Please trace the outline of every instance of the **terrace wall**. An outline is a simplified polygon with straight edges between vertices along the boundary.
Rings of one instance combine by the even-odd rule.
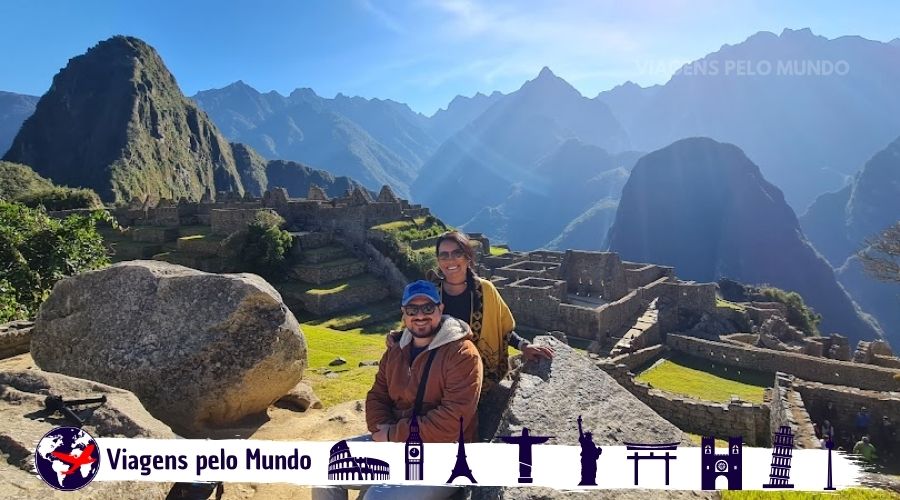
[[[878,391],[889,391],[897,389],[897,382],[893,379],[898,370],[856,363],[821,358],[800,354],[762,349],[749,346],[744,347],[669,333],[666,338],[666,344],[674,350],[693,356],[728,365],[770,372],[785,372],[806,380],[816,381],[834,385],[844,385]]]

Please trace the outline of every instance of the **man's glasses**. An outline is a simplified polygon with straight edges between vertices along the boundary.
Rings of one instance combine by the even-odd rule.
[[[430,315],[434,313],[437,308],[437,305],[433,303],[427,303],[429,304],[417,305],[409,305],[402,307],[406,315],[413,317],[417,315],[421,312],[426,315]]]
[[[465,254],[461,249],[457,249],[450,252],[439,252],[437,258],[443,261],[454,259],[452,260],[458,260],[464,258]]]

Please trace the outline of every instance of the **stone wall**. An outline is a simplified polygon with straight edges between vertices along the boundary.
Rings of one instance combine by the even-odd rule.
[[[674,278],[674,268],[649,264],[624,263],[632,266],[625,266],[625,274],[627,289],[632,290],[647,285],[663,277]]]
[[[245,228],[251,223],[255,221],[259,212],[268,212],[273,214],[276,213],[269,209],[253,208],[215,208],[210,211],[210,217],[211,233],[217,235],[226,236]]]
[[[648,384],[635,381],[633,373],[624,365],[616,365],[602,362],[597,365],[612,376],[618,383],[664,418],[684,431],[699,434],[725,437],[739,435],[744,438],[744,442],[751,446],[768,446],[770,441],[769,427],[770,423],[770,407],[765,403],[760,405],[734,400],[726,404],[706,401],[676,395],[653,388]]]
[[[560,313],[560,305],[564,299],[565,289],[565,281],[531,278],[527,278],[510,284],[503,288],[502,297],[509,307],[518,324],[542,330],[562,330],[570,333],[561,326],[566,324]]]
[[[358,275],[366,271],[366,265],[363,261],[356,259],[340,259],[340,260],[319,264],[302,264],[294,266],[290,271],[291,276],[303,282],[315,284],[322,284],[338,280],[341,280]]]
[[[500,276],[504,276],[514,280],[519,280],[527,278],[559,279],[559,264],[551,262],[543,262],[528,260],[511,263],[503,267],[494,269],[494,274]]]
[[[595,310],[582,307],[570,304],[560,304],[559,309],[559,327],[553,329],[563,331],[568,337],[578,337],[584,339],[593,339],[598,337],[599,333],[599,321]]]
[[[357,234],[352,235],[338,235],[338,240],[347,247],[351,249],[357,257],[365,261],[368,272],[381,278],[390,295],[400,297],[408,281],[405,276],[391,259],[385,256],[372,245],[365,236],[361,238]]]
[[[366,284],[359,285],[338,293],[311,294],[307,293],[302,295],[303,308],[316,315],[321,316],[348,309],[364,304],[378,301],[387,297],[388,291],[386,287],[379,283],[374,282]]]
[[[31,334],[34,322],[21,320],[7,323],[0,325],[0,359],[3,359],[21,354],[30,351]]]
[[[633,372],[638,368],[647,364],[651,361],[659,357],[669,350],[665,345],[659,344],[615,357],[609,359],[608,362],[614,365],[622,365],[626,366],[628,370]]]
[[[608,301],[615,301],[625,296],[628,292],[624,268],[618,254],[607,252],[594,252],[571,250],[567,250],[560,276],[569,283],[570,291],[574,292],[581,282],[594,297],[600,297]]]
[[[633,319],[641,310],[643,303],[641,290],[635,290],[616,301],[602,306],[597,310],[598,322],[598,336],[594,339],[602,342],[611,336],[616,334],[630,323],[628,322]]]
[[[170,206],[168,207],[158,207],[149,211],[150,224],[158,226],[169,226],[176,227],[180,225],[180,221],[179,208],[176,206]]]
[[[893,428],[885,429],[883,425],[883,417],[887,416],[895,428],[900,422],[900,392],[889,392],[865,390],[849,387],[831,385],[795,379],[793,386],[802,397],[813,420],[820,423],[826,419],[831,420],[836,432],[836,438],[846,446],[849,442],[849,434],[855,430],[856,416],[862,407],[866,407],[870,415],[870,424],[867,432],[870,436],[874,445],[880,450],[891,449],[900,450],[900,432]],[[828,402],[833,406],[828,409]]]
[[[480,262],[490,269],[495,269],[503,267],[516,261],[516,254],[512,253],[508,253],[503,255],[497,256],[491,256],[485,255]]]
[[[900,371],[881,367],[814,357],[802,354],[767,350],[748,346],[744,347],[669,333],[666,338],[666,344],[674,350],[705,359],[728,365],[774,373],[779,371],[789,373],[805,380],[816,381],[836,385],[844,385],[879,391],[897,390],[897,382],[892,378]]]
[[[175,241],[178,237],[179,233],[177,228],[148,226],[137,226],[129,229],[133,241],[137,242],[154,243],[163,243],[171,241]]]
[[[793,387],[795,378],[779,371],[775,376],[770,405],[770,435],[774,434],[783,426],[790,427],[793,435],[795,448],[808,449],[820,448],[811,420],[805,408],[803,398]]]

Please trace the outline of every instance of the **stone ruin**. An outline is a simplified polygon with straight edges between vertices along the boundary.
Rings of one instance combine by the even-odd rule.
[[[572,251],[512,253],[481,259],[479,272],[493,281],[516,318],[519,331],[560,331],[572,344],[588,348],[600,368],[655,411],[684,430],[700,434],[730,435],[737,431],[751,444],[767,447],[772,432],[787,424],[793,430],[799,447],[819,448],[812,423],[825,419],[827,402],[840,409],[840,417],[831,416],[846,430],[853,429],[853,418],[861,407],[869,408],[873,424],[869,432],[882,446],[900,448],[900,436],[881,431],[882,418],[896,419],[900,412],[900,395],[895,377],[900,376],[900,361],[883,341],[861,342],[852,358],[846,337],[836,334],[825,337],[808,337],[785,321],[786,307],[781,303],[739,302],[735,308],[717,306],[718,285],[714,283],[697,283],[678,280],[672,267],[622,261],[615,253]],[[658,390],[636,381],[634,373],[671,353],[681,353],[716,364],[771,373],[773,382],[762,405],[736,400],[726,404],[702,401]]]
[[[277,187],[267,190],[261,198],[242,197],[236,193],[224,192],[218,194],[214,202],[206,192],[200,202],[163,200],[153,201],[148,198],[143,201],[134,200],[126,206],[113,209],[112,213],[121,227],[136,228],[135,233],[142,232],[153,236],[142,236],[156,241],[173,241],[177,233],[170,230],[185,226],[212,226],[214,234],[229,234],[244,227],[257,211],[264,209],[272,210],[285,219],[287,228],[301,228],[305,231],[339,231],[356,235],[358,239],[364,239],[366,230],[372,226],[408,217],[412,218],[431,215],[428,209],[396,197],[390,187],[384,185],[377,199],[373,199],[367,190],[355,187],[340,198],[330,199],[322,188],[311,184],[306,198],[295,199],[289,197],[286,189]],[[213,217],[213,211],[228,211]]]

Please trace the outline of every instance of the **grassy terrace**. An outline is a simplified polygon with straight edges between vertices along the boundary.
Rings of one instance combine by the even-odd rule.
[[[362,333],[376,333],[380,327],[385,332],[384,327],[393,328],[398,328],[401,315],[398,301],[392,297],[385,300],[359,308],[354,309],[342,315],[328,318],[312,318],[305,321],[310,325],[337,330],[356,330]],[[357,325],[366,325],[361,328]]]
[[[379,225],[372,227],[375,229],[386,231],[400,241],[408,243],[415,240],[421,240],[438,236],[450,228],[436,219],[432,218],[430,223],[428,217],[419,217],[411,221],[407,220],[395,221]]]
[[[725,300],[717,297],[716,300],[716,307],[719,307],[733,309],[739,311],[744,311],[745,309],[744,307],[736,303]]]
[[[372,333],[366,333],[360,329],[340,331],[307,323],[301,326],[308,345],[309,365],[304,379],[311,384],[316,394],[326,407],[351,400],[364,399],[374,380],[378,367],[358,367],[360,361],[380,360],[385,348],[385,335],[393,325],[386,324],[379,328],[366,329]],[[348,362],[342,366],[330,367],[329,363],[337,357],[342,357]],[[328,377],[325,373],[326,369],[336,373],[337,377]]]
[[[491,246],[489,250],[490,255],[492,256],[496,256],[503,255],[510,252],[508,248],[502,247]]]
[[[361,286],[373,283],[379,283],[378,279],[370,275],[360,275],[350,279],[318,285],[310,285],[304,286],[306,293],[313,295],[326,295],[338,293],[354,286]]]
[[[756,403],[762,403],[765,388],[771,386],[772,378],[769,374],[713,364],[708,361],[681,355],[675,355],[640,373],[636,379],[650,384],[655,388],[676,394],[717,402],[729,402],[733,394],[745,401]]]

